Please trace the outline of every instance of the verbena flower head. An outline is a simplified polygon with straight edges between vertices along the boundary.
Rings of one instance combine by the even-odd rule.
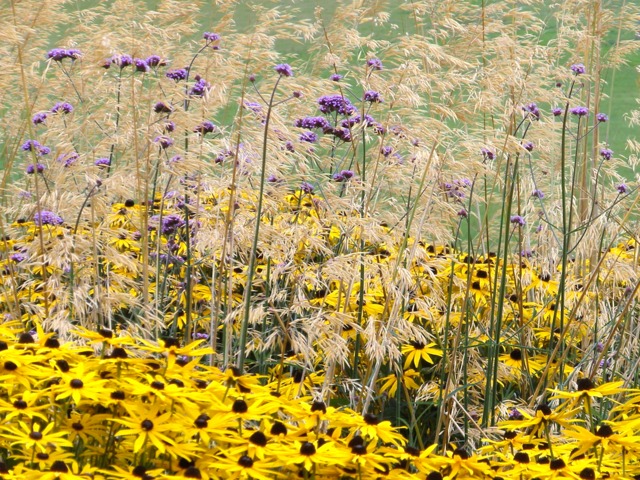
[[[538,104],[536,104],[532,102],[522,107],[523,111],[524,111],[529,114],[529,116],[534,118],[535,120],[539,120],[540,118],[540,111],[537,105]]]
[[[339,82],[343,77],[342,75],[334,73],[330,75],[329,79],[335,82]]]
[[[174,214],[170,214],[162,218],[161,232],[162,234],[169,235],[175,233],[179,228],[184,227],[186,223],[182,217]]]
[[[293,76],[293,71],[291,66],[287,64],[279,64],[274,67],[274,70],[282,76],[289,77]]]
[[[573,73],[577,76],[578,75],[584,74],[586,71],[584,64],[580,63],[576,63],[578,64],[572,64],[570,68]]]
[[[601,123],[607,122],[609,119],[607,115],[603,113],[598,113],[596,116],[596,120]]]
[[[315,128],[327,129],[331,128],[329,121],[325,117],[317,116],[315,117],[305,117],[301,119],[297,119],[294,123],[294,126],[306,129],[317,129]]]
[[[260,103],[248,101],[245,101],[244,104],[245,108],[247,108],[253,112],[256,113],[261,113],[262,109],[262,105]]]
[[[100,167],[106,167],[110,166],[110,159],[106,157],[102,157],[95,160],[94,165]]]
[[[575,115],[580,117],[588,115],[589,111],[587,107],[583,106],[578,106],[574,107],[569,110],[572,115]]]
[[[300,188],[304,193],[311,194],[314,190],[314,189],[313,185],[307,182],[302,182]]]
[[[213,133],[216,128],[214,124],[210,121],[206,120],[200,124],[195,127],[194,132],[200,133],[200,134],[204,135],[207,133]]]
[[[532,193],[532,195],[533,197],[541,199],[545,197],[544,193],[540,190],[539,189],[535,189]]]
[[[157,113],[169,113],[173,111],[172,107],[167,104],[164,102],[157,102],[154,106],[154,111]]]
[[[524,226],[526,222],[525,223],[525,219],[522,216],[518,215],[512,215],[510,218],[510,222],[515,225],[522,226]]]
[[[20,147],[24,151],[35,151],[37,155],[41,156],[46,155],[50,153],[50,148],[40,144],[37,140],[28,140]]]
[[[345,176],[340,173],[336,173],[332,175],[332,180],[336,182],[344,182],[345,180]]]
[[[612,157],[614,152],[610,149],[606,148],[602,148],[600,151],[600,155],[606,160],[610,160]]]
[[[46,168],[45,164],[40,163],[36,163],[38,164],[31,164],[27,166],[26,171],[27,174],[42,173],[43,173]]]
[[[183,80],[187,79],[187,70],[183,68],[180,69],[175,69],[167,71],[168,72],[164,75],[168,78],[173,80],[177,82]]]
[[[552,114],[555,116],[559,116],[562,115],[562,108],[558,107],[554,107],[552,110]]]
[[[346,98],[341,95],[328,95],[320,97],[317,101],[321,112],[326,114],[328,113],[335,112],[349,116],[357,111],[356,107]]]
[[[457,212],[457,216],[458,216],[462,218],[466,218],[468,217],[468,213],[466,209],[464,208],[463,208]]]
[[[72,105],[66,102],[58,102],[52,107],[51,112],[54,113],[59,113],[66,114],[71,113],[74,109]]]
[[[525,141],[522,145],[524,149],[530,152],[535,148],[535,146],[533,142],[527,141],[526,143]]]
[[[62,154],[57,157],[57,162],[62,163],[64,168],[67,168],[71,166],[78,160],[79,156],[76,152],[72,152],[68,153]]]
[[[153,54],[155,55],[150,55],[146,60],[146,62],[148,66],[153,68],[158,66],[162,66],[166,65],[166,62],[158,55]]]
[[[159,135],[161,136],[157,136],[154,140],[154,142],[159,144],[162,149],[166,149],[173,145],[174,142],[172,138],[169,137],[164,135]]]
[[[491,160],[495,159],[495,153],[491,150],[487,148],[483,147],[481,150],[482,155],[488,159]]]
[[[133,59],[130,55],[124,54],[117,54],[112,56],[110,60],[110,64],[120,67],[122,69],[129,66],[133,64]]]
[[[623,184],[620,184],[616,187],[619,194],[626,194],[629,192],[629,188],[626,184],[622,183]]]
[[[133,59],[133,63],[135,66],[135,70],[139,72],[148,72],[150,69],[150,67],[145,59],[137,58]]]
[[[367,61],[367,66],[371,68],[373,70],[381,70],[383,69],[383,65],[380,59],[376,58],[372,58],[368,60]]]
[[[189,91],[189,95],[192,96],[201,97],[205,95],[209,90],[211,86],[210,83],[203,79],[197,74],[195,78],[196,81],[192,87]]]
[[[204,32],[203,37],[207,42],[215,42],[217,41],[221,38],[219,34],[211,32]]]
[[[381,103],[383,102],[382,98],[379,93],[373,90],[369,90],[364,93],[363,100],[367,102],[376,103]]]
[[[59,62],[69,57],[72,61],[81,57],[83,53],[76,49],[68,49],[56,48],[49,51],[47,55],[48,58]]]
[[[393,151],[393,148],[390,146],[383,146],[381,149],[381,151],[382,155],[386,157],[390,155]]]
[[[358,114],[352,117],[345,119],[340,123],[343,128],[348,128],[353,126],[362,122],[362,115]],[[377,124],[374,118],[367,114],[364,117],[365,126],[372,126]]]
[[[63,219],[59,216],[53,212],[45,210],[38,211],[34,215],[34,222],[38,225],[59,225],[63,223]]]
[[[302,142],[314,143],[317,142],[318,138],[317,134],[311,131],[306,131],[302,133],[301,133],[298,139]]]
[[[48,116],[46,112],[39,112],[35,114],[34,114],[32,118],[32,122],[35,126],[36,125],[44,124]]]

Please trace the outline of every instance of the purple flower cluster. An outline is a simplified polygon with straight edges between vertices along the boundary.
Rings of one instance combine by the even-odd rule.
[[[349,128],[356,124],[362,123],[362,118],[360,114],[358,114],[352,117],[345,119],[340,123],[343,128]],[[374,118],[367,114],[365,114],[364,117],[365,126],[369,126],[378,125]]]
[[[195,127],[194,132],[204,135],[208,133],[212,133],[214,132],[216,128],[214,124],[210,121],[207,120],[205,121]]]
[[[166,149],[173,145],[174,142],[172,138],[165,135],[160,135],[160,136],[155,137],[154,142],[159,144],[162,149]]]
[[[150,67],[145,59],[135,58],[133,62],[135,66],[135,70],[139,72],[143,72],[144,73],[149,71]]]
[[[532,116],[534,120],[539,120],[540,118],[540,111],[536,103],[530,103],[522,107],[522,110],[526,112],[531,118]]]
[[[94,165],[102,168],[103,167],[109,167],[111,163],[110,159],[105,157],[103,157],[95,160]]]
[[[345,142],[351,142],[352,140],[351,134],[349,130],[344,128],[336,128],[331,131],[332,134],[337,138]]]
[[[575,115],[580,117],[588,115],[589,111],[587,107],[583,106],[578,106],[574,107],[569,110],[572,115]]]
[[[188,73],[186,69],[182,68],[183,69],[175,69],[167,71],[166,76],[166,77],[175,81],[178,82],[187,78]]]
[[[110,68],[111,65],[117,66],[122,69],[129,66],[133,64],[133,59],[130,55],[124,54],[117,54],[108,59],[105,61],[104,68]]]
[[[354,176],[354,172],[350,170],[342,170],[332,176],[333,181],[338,182],[344,182],[349,180]]]
[[[219,34],[211,32],[204,32],[203,37],[208,43],[216,42],[217,41],[221,38]]]
[[[289,77],[293,76],[293,71],[291,66],[287,64],[279,64],[274,67],[274,70],[282,76]]]
[[[39,173],[43,173],[46,168],[45,164],[39,163],[34,164],[36,165],[32,164],[28,165],[26,169],[26,173],[32,175],[30,174]]]
[[[372,58],[367,61],[367,66],[371,68],[373,70],[382,70],[383,66],[381,60],[377,58]]]
[[[183,227],[186,223],[183,218],[178,215],[173,214],[165,216],[162,220],[161,233],[167,235],[176,233],[179,228]]]
[[[512,215],[510,218],[510,222],[515,225],[522,226],[524,226],[526,222],[525,223],[525,219],[522,216],[518,215]]]
[[[157,102],[154,106],[154,111],[157,113],[171,113],[173,110],[171,106],[163,102]]]
[[[339,82],[343,77],[344,76],[335,73],[330,75],[329,79],[335,82]]]
[[[146,60],[146,62],[148,66],[154,68],[152,67],[162,66],[166,65],[166,63],[160,56],[156,55],[150,55]]]
[[[600,151],[600,155],[606,160],[610,160],[612,157],[614,152],[611,150],[607,148],[602,148]]]
[[[313,193],[314,189],[313,185],[307,182],[302,182],[300,186],[301,191],[305,193],[309,194]]]
[[[327,114],[332,112],[336,112],[340,114],[349,116],[357,111],[356,107],[346,98],[341,95],[327,95],[320,97],[317,101],[321,112]]]
[[[472,182],[467,179],[457,179],[452,182],[447,182],[442,185],[444,191],[448,197],[459,199],[464,198],[466,194],[465,195],[464,189],[471,186]]]
[[[584,74],[586,71],[584,64],[580,63],[576,63],[578,64],[572,64],[570,68],[573,73],[577,76],[578,75]]]
[[[40,144],[37,140],[28,140],[20,147],[24,151],[35,151],[37,155],[41,156],[49,154],[51,152],[50,148]]]
[[[39,112],[35,114],[34,114],[32,118],[32,123],[35,125],[44,124],[47,118],[47,112]]]
[[[374,103],[382,103],[383,101],[382,97],[380,96],[379,92],[373,90],[369,90],[364,92],[363,99],[364,101]]]
[[[319,116],[314,117],[305,117],[301,119],[297,119],[294,123],[294,126],[306,129],[313,129],[320,128],[324,130],[331,129],[331,125],[326,118]]]
[[[557,117],[558,116],[562,115],[562,108],[558,107],[554,107],[552,110],[552,114]]]
[[[316,143],[318,139],[318,135],[315,133],[311,131],[305,131],[300,134],[299,139],[301,142]]]
[[[609,119],[607,115],[603,113],[599,113],[596,115],[596,119],[599,123],[603,123],[608,121]]]
[[[623,184],[620,184],[616,187],[618,192],[622,195],[626,194],[629,192],[629,188],[626,184],[622,183]]]
[[[71,113],[74,109],[72,105],[66,102],[58,102],[52,107],[51,112],[54,113],[59,113],[66,114]]]
[[[487,148],[483,147],[481,148],[481,152],[483,156],[484,157],[490,160],[496,159],[495,158],[495,153],[491,150]]]
[[[196,81],[190,90],[189,93],[190,96],[202,97],[208,92],[211,86],[210,83],[203,79],[197,74],[195,78]]]
[[[26,260],[27,256],[25,254],[21,253],[13,253],[15,254],[11,254],[9,257],[10,260],[16,263],[19,263],[25,260]]]
[[[64,168],[67,168],[74,164],[78,159],[79,157],[78,153],[74,152],[69,152],[71,153],[62,154],[57,157],[57,162],[62,163]]]
[[[530,152],[534,150],[535,146],[533,142],[527,141],[528,142],[524,142],[522,145],[524,149]]]
[[[381,154],[386,157],[387,157],[393,152],[393,148],[390,146],[383,146],[381,149]]]
[[[80,50],[74,49],[68,49],[56,48],[49,51],[46,57],[55,61],[61,61],[66,58],[70,58],[72,61],[81,58],[82,54]]]
[[[245,101],[244,104],[245,107],[255,113],[261,113],[262,111],[262,106],[260,103],[248,101]]]
[[[540,190],[539,189],[535,189],[532,193],[532,196],[536,198],[541,199],[545,197],[544,193]]]
[[[63,219],[55,213],[45,210],[34,213],[34,222],[38,225],[59,225],[63,223]]]

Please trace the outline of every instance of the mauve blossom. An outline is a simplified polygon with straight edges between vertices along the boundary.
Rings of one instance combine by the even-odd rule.
[[[333,81],[335,82],[339,82],[343,77],[344,76],[335,73],[333,74],[331,74],[329,78]]]
[[[196,75],[195,79],[196,81],[192,87],[189,91],[189,95],[192,96],[202,97],[208,92],[211,86],[210,83],[200,77],[200,76]]]
[[[317,142],[318,138],[317,134],[311,131],[305,131],[300,134],[299,139],[300,141],[304,142],[313,143]]]
[[[620,184],[616,187],[620,195],[621,194],[626,194],[629,192],[629,188],[626,184],[622,183],[623,184]]]
[[[173,111],[172,107],[163,102],[157,102],[154,106],[154,111],[157,113],[169,113]]]
[[[293,71],[291,66],[287,64],[279,64],[275,66],[274,65],[274,70],[282,76],[289,77],[293,76]]]
[[[558,107],[554,107],[552,110],[552,114],[555,116],[559,116],[562,115],[562,108]]]
[[[612,157],[614,152],[611,150],[607,148],[602,148],[600,151],[600,155],[606,160],[610,160]]]
[[[34,114],[32,118],[32,123],[35,125],[44,124],[47,118],[47,113],[45,112],[37,112],[39,113]]]
[[[110,166],[110,159],[105,157],[103,157],[95,160],[94,165],[100,167],[106,167]]]
[[[367,102],[376,103],[381,103],[383,102],[382,98],[378,92],[373,90],[369,90],[364,92],[363,100]]]
[[[524,149],[530,152],[535,148],[535,146],[533,142],[527,141],[529,142],[524,142],[522,145]]]
[[[64,59],[69,58],[73,61],[81,57],[82,55],[81,51],[77,49],[66,49],[56,48],[48,51],[47,57],[55,61],[61,61]]]
[[[540,111],[536,103],[530,103],[522,107],[523,111],[525,111],[526,112],[536,120],[540,120]]]
[[[307,182],[302,182],[300,188],[304,193],[311,194],[314,190],[314,189],[313,185]]]
[[[575,115],[580,117],[588,115],[589,111],[587,107],[583,106],[578,106],[574,107],[569,110],[572,115]]]
[[[576,63],[578,64],[572,64],[570,68],[572,72],[576,75],[580,75],[585,73],[586,71],[584,64],[580,63]]]
[[[52,107],[51,112],[54,113],[61,113],[66,114],[71,113],[74,109],[72,105],[66,102],[58,102]]]
[[[311,129],[320,128],[325,129],[330,128],[330,124],[325,117],[318,116],[316,117],[307,117],[299,119],[294,122],[294,126],[306,129]]]
[[[183,69],[175,69],[167,71],[168,72],[164,75],[168,78],[173,80],[177,82],[183,80],[187,79],[187,73],[188,73],[186,69],[182,68]]]
[[[45,210],[38,211],[34,215],[34,222],[38,225],[59,225],[63,223],[63,219],[59,216],[53,212]]]
[[[603,113],[598,113],[596,116],[596,120],[601,123],[607,122],[609,119],[607,115]]]
[[[510,222],[515,225],[522,226],[524,226],[526,222],[525,223],[525,219],[522,216],[518,215],[512,215],[510,218]]]
[[[150,55],[145,61],[149,67],[153,67],[162,66],[166,65],[166,63],[160,56],[156,55]]]
[[[219,34],[211,32],[204,32],[203,37],[207,42],[214,42],[220,40],[220,38],[221,38]]]
[[[204,135],[207,133],[212,133],[214,132],[216,128],[214,124],[210,121],[208,120],[204,121],[195,127],[194,132],[200,133],[200,134]]]
[[[26,169],[26,173],[32,175],[30,174],[39,173],[43,173],[46,168],[45,164],[40,163],[36,163],[38,164],[32,164],[28,165]]]
[[[487,158],[487,159],[492,160],[495,158],[495,153],[491,150],[487,148],[483,147],[482,146],[481,151],[482,155]]]
[[[367,61],[367,66],[372,68],[372,70],[382,70],[383,66],[381,60],[377,58],[372,58]]]
[[[154,142],[159,144],[161,148],[166,149],[173,145],[174,142],[172,138],[164,135],[161,135],[154,138]]]
[[[341,95],[326,95],[321,97],[317,101],[321,112],[327,114],[327,113],[336,112],[347,116],[356,112],[356,107],[347,99]]]

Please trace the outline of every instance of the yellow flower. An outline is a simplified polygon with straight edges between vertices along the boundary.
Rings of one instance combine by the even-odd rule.
[[[399,385],[398,380],[398,374],[393,373],[380,379],[383,384],[380,388],[380,394],[387,392],[390,397],[394,397],[397,391]],[[401,379],[402,384],[409,389],[416,389],[420,388],[419,382],[421,383],[420,373],[411,368],[407,370],[403,371]]]
[[[149,410],[147,406],[141,404],[135,409],[131,409],[129,418],[112,418],[108,420],[122,424],[126,427],[117,431],[118,436],[136,436],[133,446],[133,452],[137,453],[149,443],[156,447],[160,453],[166,452],[166,444],[175,445],[175,441],[165,433],[176,430],[176,424],[180,425],[181,421],[176,421],[175,415],[170,412],[159,413],[158,407]]]
[[[11,446],[21,446],[24,453],[38,451],[45,453],[50,445],[54,445],[58,447],[71,447],[72,443],[66,439],[67,433],[66,431],[51,432],[55,428],[55,423],[48,423],[43,429],[38,423],[34,423],[32,427],[19,420],[19,428],[13,427],[4,427],[4,436],[12,441]]]
[[[402,346],[401,350],[403,354],[407,355],[404,365],[404,370],[408,369],[411,364],[417,369],[421,359],[422,359],[429,363],[434,363],[430,355],[441,357],[442,355],[442,350],[438,348],[434,348],[436,344],[434,343],[425,344],[419,341],[412,341],[410,344]]]

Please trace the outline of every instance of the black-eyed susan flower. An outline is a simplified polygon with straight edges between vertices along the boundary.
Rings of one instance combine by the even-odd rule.
[[[442,350],[436,347],[435,343],[424,344],[422,341],[413,341],[409,344],[402,346],[401,351],[406,357],[404,365],[404,370],[408,369],[411,364],[417,369],[421,360],[422,360],[433,365],[434,361],[431,356],[440,357],[442,356]]]
[[[71,447],[72,443],[66,438],[67,434],[65,431],[54,431],[55,423],[48,423],[43,427],[38,423],[33,423],[33,425],[29,425],[22,421],[19,421],[17,426],[7,426],[3,427],[3,436],[9,440],[12,447],[17,446],[23,449],[23,452],[28,452],[33,454],[37,451],[46,453],[50,445],[54,445],[60,447]]]

